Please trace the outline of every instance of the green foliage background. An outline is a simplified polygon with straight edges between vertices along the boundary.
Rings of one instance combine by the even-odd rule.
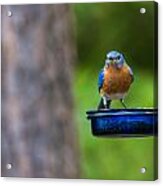
[[[135,81],[133,84],[125,101],[128,107],[153,107],[154,68],[153,64],[154,56],[154,2],[113,3],[75,4],[73,6],[75,13],[78,53],[78,61],[74,78],[74,92],[76,103],[76,122],[78,126],[80,141],[80,146],[81,178],[108,179],[125,179],[154,180],[154,166],[153,162],[154,158],[153,150],[154,146],[154,137],[134,138],[119,138],[115,139],[103,138],[96,138],[91,135],[90,122],[86,118],[86,110],[96,109],[99,101],[99,97],[97,89],[97,80],[99,70],[103,67],[106,53],[110,50],[116,49],[122,52],[125,56],[128,64],[132,67],[135,77]],[[118,101],[114,101],[112,107],[120,108],[121,106]],[[140,167],[146,167],[148,171],[144,174],[140,173]],[[139,10],[142,7],[146,8],[146,14],[140,14]]]

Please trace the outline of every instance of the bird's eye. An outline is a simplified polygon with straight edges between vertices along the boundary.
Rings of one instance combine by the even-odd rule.
[[[118,61],[121,57],[119,56],[117,56]]]
[[[109,57],[109,60],[113,60],[113,58],[111,57]]]

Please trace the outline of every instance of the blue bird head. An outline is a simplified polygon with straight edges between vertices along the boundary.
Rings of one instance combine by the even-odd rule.
[[[106,57],[107,57],[105,61],[105,64],[106,66],[113,65],[118,68],[121,68],[125,62],[125,60],[123,54],[117,51],[111,51],[107,53]]]

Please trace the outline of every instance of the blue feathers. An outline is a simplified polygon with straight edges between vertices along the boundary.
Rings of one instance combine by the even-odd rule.
[[[99,74],[98,79],[98,87],[99,93],[101,88],[102,88],[104,80],[104,70],[102,69]]]

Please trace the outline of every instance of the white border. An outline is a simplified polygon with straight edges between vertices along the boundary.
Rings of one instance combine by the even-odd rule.
[[[142,186],[149,185],[163,185],[163,181],[162,177],[163,173],[163,146],[162,148],[163,142],[163,82],[163,71],[163,53],[161,49],[163,49],[163,36],[160,34],[163,33],[163,20],[162,23],[163,17],[163,1],[161,0],[156,0],[159,4],[159,135],[159,180],[153,182],[131,181],[113,181],[107,180],[109,181],[95,180],[77,180],[55,179],[41,179],[13,178],[0,178],[0,185],[5,186],[29,186],[29,184],[44,186],[44,185],[49,186],[65,186],[63,185],[74,186],[78,185],[81,186],[92,186],[90,185],[98,186],[115,185],[113,186],[123,185],[121,186],[132,185],[140,185],[138,186],[144,185]],[[31,3],[34,4],[51,3],[76,2],[109,2],[105,0],[102,1],[98,0],[67,0],[47,0],[49,1],[41,0],[22,0],[24,1],[18,0],[0,0],[0,4],[23,4]],[[119,1],[114,0],[111,0],[111,2],[124,2],[120,0],[117,0]]]

